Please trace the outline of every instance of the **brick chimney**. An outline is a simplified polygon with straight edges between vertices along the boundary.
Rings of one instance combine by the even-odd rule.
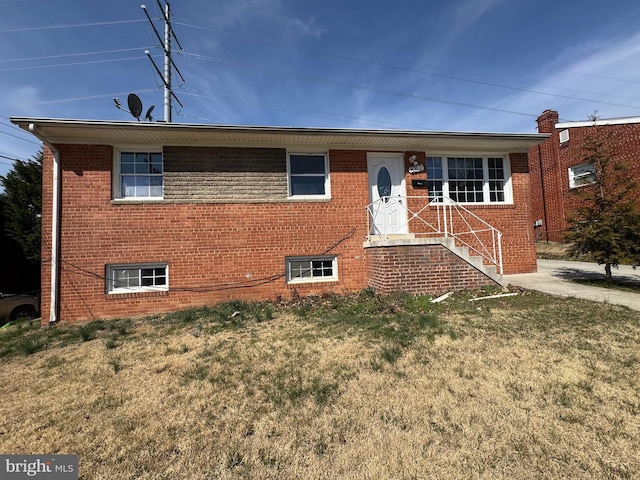
[[[557,111],[547,109],[537,118],[538,130],[539,133],[553,133],[555,128],[555,124],[559,122],[559,115]]]

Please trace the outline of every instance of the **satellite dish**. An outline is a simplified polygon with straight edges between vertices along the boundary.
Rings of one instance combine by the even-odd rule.
[[[145,115],[145,118],[150,122],[154,121],[151,115],[152,111],[154,110],[154,106],[152,105],[147,111]]]
[[[142,103],[139,97],[133,93],[128,95],[128,102],[129,110],[133,117],[135,117],[139,122],[140,116],[142,112]]]

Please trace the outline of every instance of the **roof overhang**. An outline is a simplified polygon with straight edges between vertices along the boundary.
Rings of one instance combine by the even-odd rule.
[[[388,151],[475,152],[528,152],[529,148],[543,142],[550,134],[491,133],[385,130],[335,129],[314,128],[189,124],[159,122],[155,123],[13,117],[10,120],[24,130],[31,132],[37,131],[39,137],[52,144],[101,144],[125,147],[139,145],[216,146],[240,146],[294,148],[313,148]]]

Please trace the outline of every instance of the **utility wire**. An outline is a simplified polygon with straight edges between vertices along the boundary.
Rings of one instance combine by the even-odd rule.
[[[37,145],[39,145],[39,143],[32,140],[23,138],[13,134],[3,131],[0,130],[0,134],[3,134],[20,140],[23,141]]]
[[[123,92],[103,94],[81,97],[43,101],[15,104],[8,104],[0,105],[0,108],[4,108],[21,106],[30,105],[40,105],[62,103],[77,101],[90,100],[100,98],[112,97],[110,98],[126,95],[132,91],[127,92]],[[142,89],[134,91],[141,93],[155,92],[157,89]]]
[[[13,166],[15,161],[21,161],[21,160],[3,156],[4,155],[0,155],[0,158],[10,160],[10,162],[8,162],[4,160],[0,160],[0,163],[11,166]]]
[[[416,70],[405,67],[382,63],[335,53],[312,49],[307,49],[294,45],[277,42],[263,38],[211,28],[199,26],[187,23],[177,21],[173,23],[195,29],[203,30],[230,36],[234,36],[259,42],[261,44],[268,44],[309,53],[339,58],[346,60],[404,70],[430,75],[441,76],[458,80],[483,84],[484,82],[432,72]],[[579,75],[588,76],[605,79],[629,83],[640,83],[640,82],[601,75],[581,72],[557,68],[551,68],[557,71]],[[542,67],[538,65],[529,65],[512,62],[517,65],[524,65],[530,68],[534,68],[538,69],[551,67]],[[513,88],[508,86],[494,85],[503,88]],[[491,85],[489,82],[485,84]]]
[[[182,52],[184,56],[240,68],[261,70],[268,73],[276,75],[281,75],[289,77],[294,76],[315,81],[326,84],[338,86],[345,88],[370,92],[404,98],[408,98],[428,102],[440,103],[450,105],[487,110],[497,112],[529,117],[536,118],[540,115],[503,109],[472,104],[464,102],[453,101],[424,96],[372,87],[345,82],[327,79],[320,77],[289,71],[285,71],[267,67],[261,67],[249,65],[238,62],[185,52]]]
[[[589,102],[604,105],[640,109],[639,106],[609,102],[587,98],[575,97],[575,96],[552,93],[495,83],[476,80],[440,73],[427,71],[385,63],[378,62],[337,54],[330,54],[325,52],[313,50],[303,50],[313,53],[332,56],[346,60],[412,73],[416,73],[435,77],[481,85],[521,92],[558,98]],[[284,45],[277,44],[289,48],[297,48]],[[190,56],[186,52],[184,56]],[[288,76],[294,73],[287,73]]]
[[[136,60],[140,60],[140,55],[135,57],[131,57],[111,59],[97,60],[80,62],[76,62],[63,64],[53,64],[41,65],[25,67],[19,67],[1,68],[0,72],[12,71],[31,70],[43,68],[50,68],[65,67],[83,65],[105,63]]]
[[[111,53],[116,53],[132,51],[142,51],[151,47],[139,47],[137,48],[133,48],[119,49],[90,52],[67,54],[45,56],[13,59],[1,60],[0,59],[0,63],[13,62],[31,61],[36,60],[42,60],[58,58],[64,58],[81,56],[98,55],[106,54]]]
[[[29,138],[19,138],[22,140],[36,145],[40,145],[40,143],[33,140],[32,141],[33,136],[17,126],[11,123],[8,123],[0,121],[0,125],[6,126],[22,134],[27,136]],[[10,121],[10,118],[7,117],[3,115],[0,115],[0,118],[3,118]],[[2,132],[0,133],[4,133],[6,132]],[[11,134],[6,134],[9,135]]]
[[[15,163],[16,162],[27,163],[32,162],[31,158],[30,160],[18,158],[11,156],[0,154],[0,163],[14,167]]]
[[[25,27],[10,29],[0,29],[0,33],[6,33],[21,32],[42,30],[59,29],[71,28],[86,27],[95,26],[114,25],[134,23],[139,23],[145,20],[126,20],[124,21],[119,21],[97,22],[93,23],[71,24],[54,25],[34,27]]]
[[[402,127],[416,129],[421,129],[425,127],[394,122],[388,122],[363,118],[362,117],[312,110],[301,110],[283,107],[265,102],[250,102],[239,99],[236,97],[188,88],[183,88],[179,91],[184,95],[209,99],[220,98],[249,106],[262,105],[274,110],[328,119],[347,119],[359,124],[364,125],[377,127],[384,126]],[[197,117],[178,113],[178,116],[215,123],[218,121],[209,118]]]
[[[286,276],[286,272],[281,272],[270,276],[221,284],[183,288],[169,288],[168,291],[179,292],[185,292],[204,293],[245,288],[250,288],[273,282]],[[81,276],[87,277],[107,282],[113,281],[114,279],[79,266],[62,258],[60,260],[61,266],[61,270]],[[345,235],[332,245],[324,250],[320,255],[325,255],[345,241],[353,237],[357,229],[354,227]],[[42,262],[46,264],[50,264],[52,259],[43,257]],[[51,244],[45,238],[43,241],[49,249]],[[66,265],[72,268],[65,268]]]

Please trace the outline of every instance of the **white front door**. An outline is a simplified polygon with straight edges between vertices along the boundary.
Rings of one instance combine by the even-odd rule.
[[[400,234],[407,233],[407,218],[405,192],[404,158],[402,154],[390,153],[368,153],[368,171],[370,198],[370,206],[371,234],[377,235],[386,234]]]

